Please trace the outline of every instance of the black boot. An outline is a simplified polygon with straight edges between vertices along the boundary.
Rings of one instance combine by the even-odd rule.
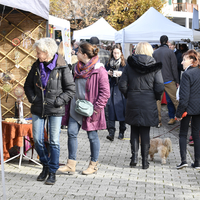
[[[149,151],[149,144],[146,144],[142,145],[141,143],[141,147],[142,161],[142,169],[148,169],[149,167],[148,157]]]
[[[44,181],[46,178],[49,172],[49,167],[44,165],[43,164],[43,169],[39,176],[37,177],[37,181]]]
[[[113,141],[114,140],[115,130],[111,129],[109,130],[109,134],[106,138],[110,140],[111,141]]]
[[[124,131],[123,133],[121,132],[120,131],[118,138],[118,139],[122,140],[124,137]]]
[[[49,177],[47,179],[45,183],[47,185],[54,185],[56,181],[56,178],[55,173],[49,173]]]
[[[136,138],[133,138],[131,141],[131,151],[132,155],[130,165],[130,167],[133,167],[137,165],[138,159],[138,155],[139,141],[138,142]]]

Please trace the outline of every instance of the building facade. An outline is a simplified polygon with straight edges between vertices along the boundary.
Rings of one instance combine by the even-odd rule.
[[[167,17],[173,21],[174,22],[188,28],[192,28],[193,11],[193,7],[194,8],[199,11],[200,5],[200,0],[167,0],[167,2],[162,11],[163,15]]]

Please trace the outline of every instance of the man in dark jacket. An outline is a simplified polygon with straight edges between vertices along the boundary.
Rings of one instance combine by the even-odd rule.
[[[153,56],[157,62],[162,62],[162,68],[161,70],[164,82],[165,90],[169,96],[172,101],[174,105],[175,109],[177,109],[178,103],[178,102],[176,99],[176,94],[177,88],[179,84],[178,70],[177,67],[177,61],[176,57],[174,53],[168,46],[168,38],[165,34],[160,37],[160,41],[161,45],[158,49],[154,51]],[[161,121],[161,101],[157,101],[158,110],[159,118],[159,122],[158,127],[162,126]]]
[[[177,66],[179,77],[179,83],[180,81],[181,71],[183,71],[183,65],[181,64],[183,59],[182,58],[182,54],[180,50],[178,49],[176,49],[175,42],[173,41],[169,41],[168,44],[169,45],[169,49],[170,49],[175,53],[177,60]],[[168,112],[170,120],[168,123],[168,125],[172,125],[176,122],[175,117],[175,113],[176,111],[173,103],[170,98],[168,94],[166,92],[166,98],[167,102]]]

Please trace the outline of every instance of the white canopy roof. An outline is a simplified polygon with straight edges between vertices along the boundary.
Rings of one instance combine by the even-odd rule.
[[[49,12],[49,0],[0,0],[0,4],[13,8],[22,9],[20,10],[28,11],[36,15],[48,20]]]
[[[49,15],[49,24],[50,24],[60,27],[67,28],[65,27],[70,27],[70,22],[67,20],[55,17],[56,16]]]
[[[115,42],[118,43],[136,43],[144,41],[151,42],[159,42],[160,36],[163,35],[167,35],[169,39],[169,40],[180,41],[182,40],[180,39],[189,39],[192,41],[200,41],[200,32],[189,29],[181,26],[171,21],[165,17],[160,13],[152,7],[147,11],[137,20],[125,28],[119,31],[115,34]]]
[[[117,32],[103,17],[101,18],[93,24],[83,29],[76,31],[73,32],[73,39],[79,40],[82,39],[89,39],[94,36],[98,37],[99,41],[100,40],[114,41],[115,39],[115,33]]]

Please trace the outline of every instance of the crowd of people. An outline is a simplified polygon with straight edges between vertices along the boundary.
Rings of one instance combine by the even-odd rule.
[[[108,134],[106,138],[113,143],[115,137],[116,127],[116,122],[119,121],[118,139],[123,140],[126,129],[126,125],[130,125],[131,129],[130,135],[131,153],[131,158],[130,167],[135,167],[138,161],[139,137],[141,141],[142,169],[149,169],[148,157],[150,144],[150,129],[153,125],[158,128],[162,126],[161,111],[161,101],[165,92],[167,101],[169,120],[168,124],[172,125],[176,122],[175,117],[180,123],[180,130],[179,139],[181,162],[177,167],[177,170],[188,166],[186,158],[186,149],[188,129],[191,122],[192,138],[194,142],[195,161],[192,165],[193,168],[200,169],[200,139],[199,135],[200,127],[200,82],[199,53],[194,50],[188,50],[178,49],[175,41],[168,41],[168,36],[164,35],[160,37],[160,46],[151,45],[147,42],[142,42],[138,43],[132,54],[126,59],[123,54],[121,44],[115,44],[111,46],[100,45],[100,40],[96,37],[90,38],[89,42],[84,41],[72,43],[71,48],[72,63],[68,64],[64,58],[63,42],[58,43],[50,38],[42,38],[35,42],[34,46],[36,50],[38,59],[33,65],[26,79],[24,86],[25,93],[31,105],[33,132],[35,147],[43,167],[42,171],[37,178],[37,181],[45,181],[45,184],[52,185],[56,183],[56,174],[74,174],[76,170],[76,160],[78,145],[78,135],[80,128],[86,131],[90,145],[90,154],[91,158],[88,168],[81,173],[84,175],[89,175],[97,172],[100,147],[100,143],[98,135],[98,130],[108,129]],[[68,140],[68,157],[66,165],[59,167],[60,144],[59,139],[61,128],[67,128]],[[49,149],[44,142],[44,129],[46,129],[48,135]],[[185,112],[187,117],[182,117]]]

